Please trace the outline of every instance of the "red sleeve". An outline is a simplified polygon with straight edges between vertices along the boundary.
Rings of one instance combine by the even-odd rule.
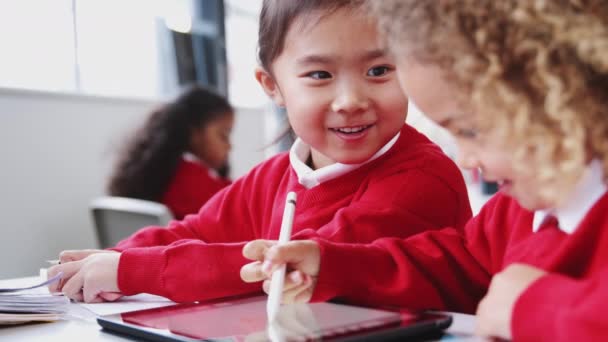
[[[546,275],[535,282],[520,296],[515,305],[512,322],[512,332],[514,340],[557,341],[605,341],[608,334],[608,318],[606,318],[606,306],[608,302],[608,270],[604,269],[601,273],[585,279],[574,279],[563,275],[555,274]]]
[[[261,284],[247,284],[241,281],[238,270],[246,261],[242,255],[242,249],[245,242],[256,238],[261,233],[254,231],[254,227],[259,227],[259,216],[262,211],[251,198],[252,194],[251,177],[244,177],[222,190],[203,206],[197,215],[188,215],[183,221],[174,221],[167,227],[148,227],[142,229],[116,246],[115,250],[122,251],[118,272],[118,286],[124,294],[129,295],[145,292],[163,296],[179,302],[187,302],[240,294],[260,290]]]
[[[213,195],[226,186],[231,182],[221,178],[215,178],[210,175],[208,169],[200,165],[190,162],[182,161],[175,174],[167,190],[163,196],[162,201],[171,211],[176,219],[183,219],[186,215],[197,213],[200,209]]]
[[[316,238],[321,248],[321,262],[317,285],[313,297],[313,301],[323,301],[331,299],[338,299],[366,305],[383,305],[425,309],[445,309],[463,312],[474,312],[478,302],[484,295],[494,270],[500,263],[500,259],[493,255],[495,249],[502,250],[500,243],[506,243],[506,239],[495,237],[488,238],[485,226],[491,226],[491,232],[501,228],[488,223],[494,215],[493,206],[498,202],[495,197],[484,207],[479,215],[468,222],[464,231],[450,228],[422,233],[406,239],[384,238],[367,245],[338,243]],[[494,248],[495,241],[499,241]]]
[[[368,243],[382,237],[407,237],[428,230],[451,226],[462,229],[471,216],[471,211],[465,186],[459,171],[454,168],[453,172],[447,173],[444,177],[454,177],[448,182],[432,173],[426,173],[421,169],[408,170],[375,180],[369,184],[367,190],[358,198],[347,206],[338,210],[332,220],[318,229],[306,229],[295,234],[293,239],[309,239],[318,237],[336,242]],[[460,182],[453,181],[460,178]]]

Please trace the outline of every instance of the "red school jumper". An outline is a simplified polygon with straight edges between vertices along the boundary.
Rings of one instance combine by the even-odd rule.
[[[182,219],[188,214],[192,214],[197,213],[204,204],[216,193],[223,188],[230,184],[229,180],[213,175],[211,170],[207,167],[198,162],[182,159],[178,165],[168,188],[162,198],[161,202],[167,206],[171,211],[176,219]]]
[[[499,193],[487,203],[478,215],[466,225],[464,232],[449,228],[425,233],[403,240],[385,238],[366,245],[344,244],[318,240],[321,247],[321,261],[319,278],[313,297],[314,301],[339,298],[352,302],[373,305],[397,305],[402,307],[443,309],[473,313],[478,303],[485,294],[492,276],[512,263],[525,263],[551,272],[531,285],[516,302],[513,313],[512,330],[514,340],[555,341],[608,341],[608,319],[606,315],[608,300],[608,193],[605,193],[587,213],[574,232],[570,235],[554,227],[546,227],[535,233],[532,228],[533,213],[523,208],[513,199]]]
[[[174,221],[167,227],[146,227],[117,245],[115,250],[122,251],[118,271],[118,286],[123,294],[128,295],[145,292],[164,296],[179,302],[202,300],[261,291],[261,283],[247,284],[240,279],[240,268],[249,261],[242,256],[242,249],[246,242],[256,239],[278,239],[286,195],[290,191],[295,191],[298,197],[292,239],[306,239],[321,237],[332,241],[367,243],[381,237],[405,237],[430,229],[451,225],[461,228],[472,215],[464,182],[459,169],[438,147],[410,126],[405,125],[397,141],[386,153],[354,170],[308,189],[298,183],[297,175],[290,165],[288,153],[280,154],[260,164],[246,175],[218,193],[195,215],[189,215],[182,221]]]

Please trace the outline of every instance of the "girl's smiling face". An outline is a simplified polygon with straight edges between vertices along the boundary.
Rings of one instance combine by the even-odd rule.
[[[455,139],[458,149],[457,163],[462,167],[468,169],[479,169],[485,180],[498,182],[502,192],[513,197],[524,207],[531,210],[544,209],[555,205],[555,203],[545,203],[538,194],[539,186],[528,173],[519,171],[514,168],[513,152],[507,141],[491,132],[480,132],[476,125],[474,116],[467,104],[457,100],[457,94],[443,76],[439,68],[429,64],[424,64],[412,59],[399,60],[398,70],[400,82],[405,92],[411,100],[428,117],[439,125],[447,129]],[[484,115],[491,115],[490,111]]]
[[[266,91],[278,105],[286,107],[290,123],[295,132],[303,141],[311,146],[311,153],[314,169],[337,162],[349,164],[365,162],[399,132],[404,123],[407,112],[407,100],[399,86],[393,59],[389,56],[377,33],[376,24],[357,9],[340,9],[328,15],[317,12],[294,19],[287,33],[283,50],[272,63],[272,70],[257,69],[256,77]]]

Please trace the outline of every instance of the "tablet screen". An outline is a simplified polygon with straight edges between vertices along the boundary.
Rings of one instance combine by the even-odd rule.
[[[157,334],[200,340],[257,341],[275,340],[286,341],[296,340],[301,341],[353,334],[393,325],[398,326],[402,321],[402,314],[395,312],[329,303],[293,304],[281,306],[276,323],[267,325],[266,308],[266,296],[219,302],[195,304],[185,304],[108,316],[104,319],[149,330],[155,330]]]

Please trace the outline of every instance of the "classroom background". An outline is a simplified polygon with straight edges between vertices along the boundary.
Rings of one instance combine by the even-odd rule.
[[[287,147],[281,144],[269,145],[278,135],[284,123],[284,115],[274,108],[255,80],[253,72],[256,64],[257,20],[261,0],[21,0],[0,2],[0,43],[3,47],[0,59],[0,223],[0,279],[36,275],[47,259],[55,259],[61,250],[99,247],[89,207],[92,200],[103,195],[119,144],[124,143],[124,136],[138,125],[155,105],[175,95],[181,85],[193,81],[213,87],[225,94],[236,109],[235,129],[232,134],[231,177],[235,180],[257,163]],[[416,108],[411,107],[407,121],[440,145],[449,156],[455,157],[455,147],[445,131],[424,118]],[[486,199],[472,175],[465,173],[474,213]]]

